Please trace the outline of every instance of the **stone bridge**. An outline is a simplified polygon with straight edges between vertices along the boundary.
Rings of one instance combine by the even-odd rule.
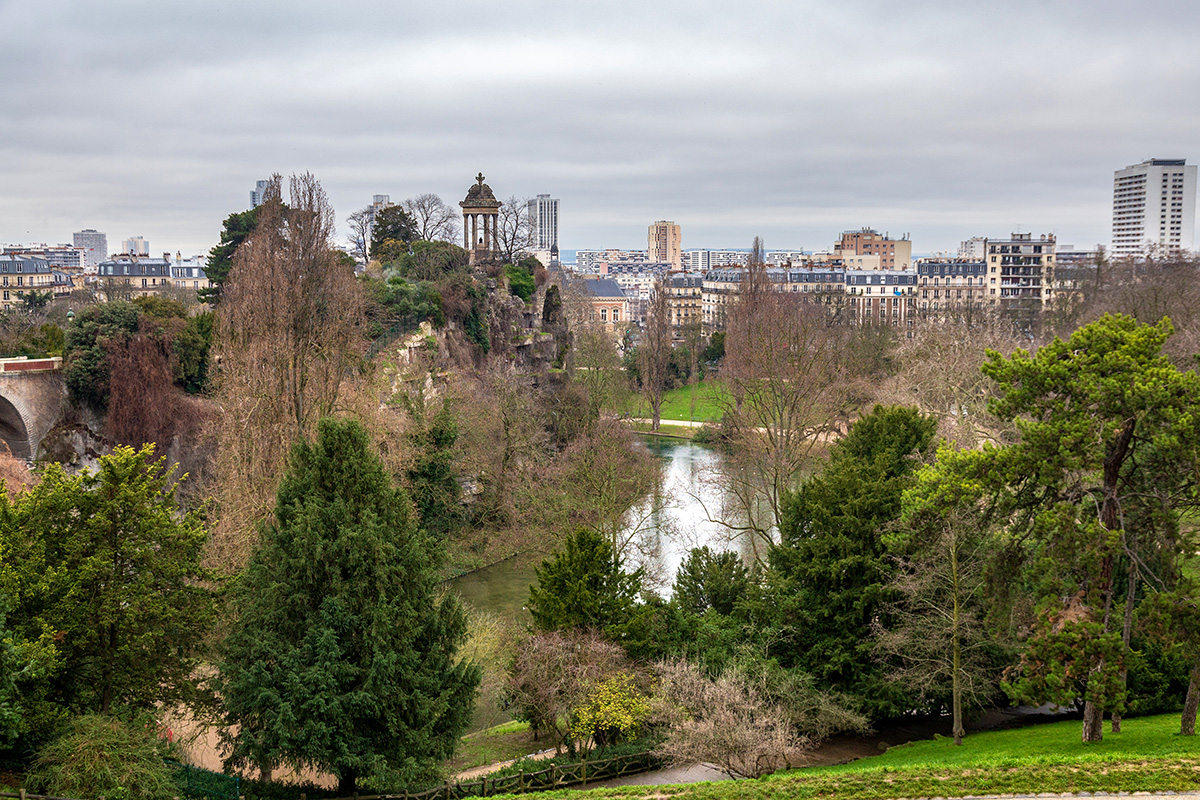
[[[14,456],[28,462],[37,458],[39,446],[43,438],[61,419],[66,405],[67,391],[61,370],[62,358],[32,359],[22,358],[0,358],[0,438]]]

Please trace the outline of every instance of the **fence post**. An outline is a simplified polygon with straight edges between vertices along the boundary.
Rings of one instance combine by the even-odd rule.
[[[19,791],[19,796],[20,800],[26,800],[26,791],[24,788],[20,788]]]
[[[558,774],[556,765],[552,764],[550,769],[551,773],[551,781],[552,789],[557,788],[558,784]]]
[[[519,771],[519,775],[518,788],[519,792],[523,792],[524,788],[524,771],[522,766]]]

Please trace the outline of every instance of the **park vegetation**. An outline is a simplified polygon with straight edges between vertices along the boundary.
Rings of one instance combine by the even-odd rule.
[[[118,782],[162,782],[156,759],[182,753],[153,722],[164,709],[182,710],[222,731],[227,768],[266,781],[288,768],[332,776],[339,793],[433,785],[471,721],[480,686],[566,758],[641,748],[671,762],[707,761],[740,778],[797,767],[819,742],[920,715],[944,716],[954,746],[966,746],[969,719],[997,703],[1053,703],[1081,711],[1084,743],[1148,713],[1178,712],[1178,732],[1193,736],[1200,691],[1196,518],[1200,399],[1195,357],[1200,346],[1192,261],[1100,266],[1071,296],[1035,317],[974,312],[969,319],[916,320],[909,329],[850,324],[843,308],[772,288],[757,241],[740,297],[728,307],[723,332],[671,331],[661,285],[643,327],[613,331],[595,323],[578,288],[532,259],[520,200],[504,203],[499,259],[472,266],[447,204],[430,194],[350,219],[362,273],[333,245],[334,211],[313,175],[271,179],[262,207],[226,218],[205,308],[153,296],[81,306],[69,323],[50,305],[7,312],[0,337],[13,352],[60,353],[79,419],[98,419],[106,449],[87,469],[0,463],[0,755],[28,766],[28,785],[62,793],[112,791],[72,782],[118,742],[129,758],[102,768]],[[652,428],[676,415],[711,417],[723,505],[705,511],[728,531],[728,547],[694,548],[673,577],[647,570],[647,542],[665,503],[659,465],[620,419],[644,402]],[[528,596],[529,625],[468,611],[442,581],[522,551],[543,558]],[[535,336],[554,339],[536,365],[528,354]]]

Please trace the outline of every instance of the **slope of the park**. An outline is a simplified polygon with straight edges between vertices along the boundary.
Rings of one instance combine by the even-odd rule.
[[[957,748],[952,739],[942,738],[895,747],[878,756],[841,765],[780,772],[763,779],[670,786],[634,786],[594,791],[596,797],[655,798],[677,797],[700,800],[767,800],[771,798],[826,798],[844,800],[1081,792],[1200,792],[1200,738],[1179,736],[1178,713],[1125,720],[1121,734],[1106,733],[1103,743],[1081,744],[1079,721],[1069,721],[1011,730],[972,734]],[[558,791],[546,800],[567,794]]]

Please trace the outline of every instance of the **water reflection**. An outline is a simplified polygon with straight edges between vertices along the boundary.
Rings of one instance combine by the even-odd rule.
[[[745,519],[723,491],[720,470],[723,465],[721,452],[689,441],[648,438],[644,445],[664,462],[661,482],[630,515],[632,529],[626,557],[627,566],[632,569],[643,566],[651,578],[651,588],[663,596],[669,596],[676,572],[692,548],[706,545],[715,551],[735,550],[748,562],[754,559],[754,544],[748,536],[739,535],[738,525]],[[535,580],[534,567],[543,556],[539,554],[509,560],[456,579],[453,584],[467,603],[476,608],[520,621],[529,621],[525,608],[530,584]],[[728,520],[730,525],[722,524],[719,519]]]

